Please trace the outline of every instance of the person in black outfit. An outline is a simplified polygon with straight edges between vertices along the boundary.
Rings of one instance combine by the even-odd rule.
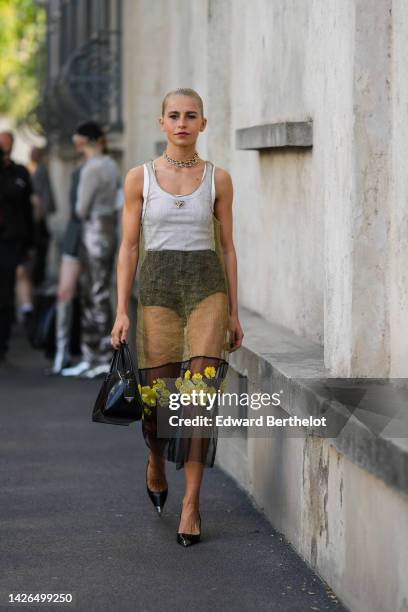
[[[14,318],[14,295],[16,272],[17,265],[26,257],[27,252],[33,245],[33,218],[31,200],[32,188],[29,174],[26,168],[12,161],[11,154],[14,140],[12,132],[0,132],[0,273],[0,363],[4,363],[8,352],[11,329]]]

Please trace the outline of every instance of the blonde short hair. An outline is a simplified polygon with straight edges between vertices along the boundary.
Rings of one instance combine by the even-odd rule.
[[[171,95],[182,95],[186,96],[191,97],[196,101],[199,107],[202,117],[204,117],[204,112],[203,101],[200,95],[194,90],[190,88],[178,88],[167,93],[164,98],[162,104],[162,116],[164,116],[168,99]]]

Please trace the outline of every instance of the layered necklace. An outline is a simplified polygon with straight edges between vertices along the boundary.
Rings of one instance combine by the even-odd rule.
[[[195,152],[192,158],[187,160],[177,160],[169,156],[165,150],[163,153],[163,157],[171,164],[179,168],[186,167],[191,167],[197,164],[199,160],[199,156],[197,152]]]
[[[192,158],[187,160],[177,160],[169,156],[165,150],[162,155],[168,162],[176,167],[180,168],[185,167],[191,167],[197,164],[199,160],[199,156],[197,152],[195,152]],[[176,198],[174,202],[175,206],[179,208],[185,204],[184,200]]]

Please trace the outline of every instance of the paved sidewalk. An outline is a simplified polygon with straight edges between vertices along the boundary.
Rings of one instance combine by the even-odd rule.
[[[245,611],[303,612],[311,610],[345,610],[331,591],[305,564],[287,543],[253,507],[245,494],[218,468],[206,469],[201,498],[202,542],[189,549],[183,549],[175,541],[182,490],[182,471],[177,472],[172,464],[168,464],[169,494],[162,519],[158,517],[145,491],[145,464],[147,453],[138,423],[128,428],[92,423],[89,416],[101,382],[45,377],[42,372],[47,363],[40,352],[31,350],[16,327],[14,347],[9,359],[16,365],[0,371],[1,524],[0,609],[41,609],[32,605],[19,606],[7,603],[9,593],[72,593],[74,601],[71,605],[51,605],[45,609],[112,611],[174,611],[187,608],[193,612],[226,610]]]

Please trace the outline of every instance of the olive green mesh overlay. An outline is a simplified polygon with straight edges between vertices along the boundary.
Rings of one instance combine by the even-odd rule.
[[[158,424],[158,416],[165,414],[176,414],[186,416],[213,416],[217,409],[216,401],[211,410],[207,410],[209,404],[198,406],[193,403],[176,411],[169,411],[170,394],[198,392],[202,390],[214,394],[222,387],[228,368],[228,351],[230,339],[228,287],[220,241],[220,223],[213,214],[212,233],[213,249],[192,251],[170,250],[146,250],[142,225],[139,243],[139,284],[136,333],[136,346],[139,371],[145,405],[142,428],[146,443],[153,452],[165,455],[167,459],[175,462],[177,468],[182,467],[185,461],[199,461],[208,466],[213,466],[216,451],[217,431],[213,425],[193,428],[170,428],[174,435],[163,437]]]

